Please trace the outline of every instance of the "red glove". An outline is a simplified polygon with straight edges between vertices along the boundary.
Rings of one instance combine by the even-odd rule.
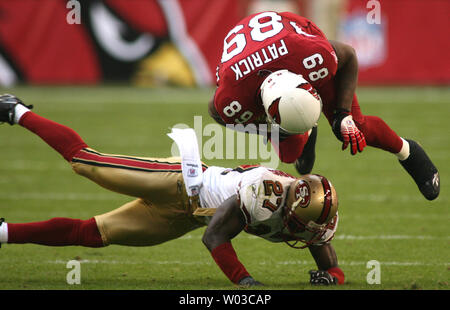
[[[367,145],[363,134],[357,127],[353,120],[352,115],[348,112],[344,111],[336,114],[332,126],[333,127],[333,131],[337,138],[343,142],[342,149],[343,151],[348,147],[349,143],[351,146],[350,150],[352,155],[355,155],[358,151],[362,152],[365,146]]]

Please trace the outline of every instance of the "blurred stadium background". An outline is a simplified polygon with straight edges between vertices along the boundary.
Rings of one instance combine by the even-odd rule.
[[[445,53],[449,48],[448,36],[450,4],[445,0],[399,0],[391,1],[357,0],[259,0],[220,0],[216,1],[200,0],[123,0],[49,1],[22,0],[16,1],[1,0],[0,5],[0,85],[9,86],[19,83],[36,84],[88,84],[95,85],[107,81],[127,82],[132,85],[145,86],[171,85],[208,87],[215,84],[215,73],[225,35],[245,15],[263,10],[293,11],[314,20],[330,39],[337,39],[352,44],[357,51],[360,64],[360,84],[382,84],[448,85],[450,78],[448,59]]]
[[[356,48],[360,64],[358,93],[363,111],[383,117],[400,135],[418,140],[425,148],[440,170],[442,182],[441,195],[434,203],[425,201],[411,180],[392,156],[369,148],[354,158],[343,152],[324,119],[320,121],[316,172],[326,175],[336,186],[340,199],[341,222],[335,241],[335,247],[349,283],[339,289],[449,289],[450,260],[449,205],[447,181],[449,177],[450,129],[450,68],[448,32],[450,28],[450,0],[297,0],[293,1],[189,0],[89,0],[77,1],[55,0],[0,0],[0,93],[15,93],[42,115],[74,128],[93,147],[103,152],[147,156],[170,156],[170,141],[165,135],[173,125],[181,123],[193,126],[194,115],[203,116],[203,125],[214,122],[207,114],[207,104],[214,92],[215,73],[225,35],[244,15],[263,10],[292,11],[310,18],[332,39],[343,40]],[[52,248],[29,245],[4,245],[0,252],[1,289],[232,289],[201,243],[201,229],[182,238],[154,248],[123,248],[114,246],[99,250],[82,248]],[[130,199],[103,190],[72,174],[68,166],[51,150],[35,137],[17,126],[3,125],[0,129],[0,216],[11,222],[39,221],[54,217],[86,218],[115,208]],[[307,251],[299,253],[283,245],[273,244],[241,234],[234,242],[238,254],[251,273],[271,289],[309,289],[307,271],[314,268],[314,262]],[[66,282],[66,261],[76,258],[82,262],[82,285],[69,286]],[[380,260],[382,273],[380,285],[369,285],[366,280],[368,260]],[[225,160],[216,157],[208,163],[231,167],[256,160]],[[294,174],[293,166],[281,165],[281,169]],[[371,15],[379,9],[380,17]]]

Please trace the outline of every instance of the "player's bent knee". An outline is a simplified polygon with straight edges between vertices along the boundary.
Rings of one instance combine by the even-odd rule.
[[[81,164],[72,162],[70,163],[73,171],[77,174],[82,175],[83,170],[81,166]]]
[[[103,247],[108,244],[104,244],[103,239],[98,228],[95,218],[92,218],[87,220],[81,220],[78,224],[78,231],[76,238],[76,242],[80,245],[88,247]]]
[[[94,174],[95,176],[96,168],[95,166],[90,166],[85,164],[73,162],[71,162],[72,169],[76,174],[87,177],[92,177]]]

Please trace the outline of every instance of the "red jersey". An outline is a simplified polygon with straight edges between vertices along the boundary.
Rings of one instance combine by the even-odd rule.
[[[334,89],[327,86],[332,82],[337,70],[337,59],[335,51],[322,32],[314,23],[303,17],[290,13],[263,12],[246,17],[235,26],[224,39],[224,47],[221,62],[217,69],[217,87],[214,97],[214,104],[218,113],[227,124],[240,124],[260,123],[265,117],[265,112],[259,94],[259,89],[266,75],[260,74],[265,70],[274,71],[285,69],[301,75],[320,93],[324,106],[331,96],[324,93],[326,89]]]

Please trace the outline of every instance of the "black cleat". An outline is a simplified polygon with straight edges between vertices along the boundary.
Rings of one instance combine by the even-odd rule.
[[[301,155],[295,162],[295,167],[298,172],[302,175],[309,174],[312,170],[314,165],[315,159],[315,148],[317,137],[317,126],[313,127],[310,135]]]
[[[437,198],[439,194],[440,190],[440,179],[439,172],[425,152],[421,146],[415,141],[406,139],[409,144],[410,148],[410,156],[405,160],[399,162],[412,177],[417,185],[419,189],[426,199],[433,200]]]
[[[4,94],[0,96],[0,123],[8,122],[10,125],[14,125],[15,107],[18,103],[30,109],[34,108],[33,107],[32,105],[27,106],[18,98],[10,94]]]
[[[335,285],[339,284],[337,278],[333,276],[326,271],[322,270],[311,270],[309,271],[310,277],[310,284],[313,285],[324,285],[326,286]]]

